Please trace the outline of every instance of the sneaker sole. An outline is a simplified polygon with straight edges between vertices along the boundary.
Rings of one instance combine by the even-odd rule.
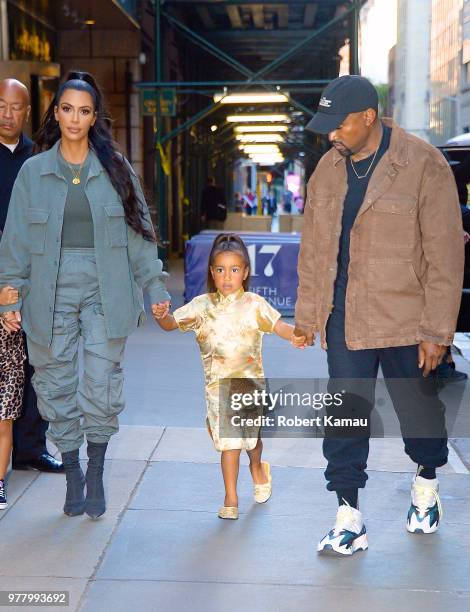
[[[317,551],[318,554],[324,556],[347,557],[353,556],[356,552],[365,551],[368,549],[368,544],[366,534],[356,539],[352,547],[352,553],[344,553],[337,551],[329,544],[325,545],[322,549]]]
[[[3,510],[7,508],[8,507],[8,503],[0,503],[0,510]]]
[[[422,535],[431,535],[437,532],[438,530],[438,528],[435,529],[431,531],[425,531],[422,529],[410,530],[407,525],[406,528],[407,532],[411,534]]]

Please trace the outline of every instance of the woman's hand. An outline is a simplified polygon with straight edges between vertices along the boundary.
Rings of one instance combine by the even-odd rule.
[[[0,305],[3,306],[15,304],[17,301],[18,303],[19,295],[18,290],[10,286],[4,286],[0,291]]]
[[[157,304],[153,304],[152,307],[152,313],[154,317],[155,320],[164,318],[168,315],[170,307],[170,301],[166,301]]]
[[[21,315],[19,311],[9,311],[11,312],[0,313],[0,323],[5,330],[10,333],[12,333],[21,330]]]

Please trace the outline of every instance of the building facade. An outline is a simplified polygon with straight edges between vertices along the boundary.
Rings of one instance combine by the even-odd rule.
[[[461,105],[462,58],[463,36],[462,28],[463,0],[432,0],[432,7],[430,53],[430,139],[432,143],[437,145],[445,143],[449,139],[463,131]]]
[[[462,52],[461,81],[460,110],[460,127],[462,132],[470,132],[470,0],[464,0],[462,11],[462,37],[463,35]]]
[[[398,0],[397,9],[397,41],[394,53],[393,102],[394,119],[398,124],[409,132],[425,140],[429,140],[429,115],[430,93],[429,57],[430,49],[431,15],[431,5],[430,0]]]
[[[113,121],[114,137],[139,174],[143,176],[144,171],[143,128],[138,92],[132,83],[141,80],[142,68],[139,62],[141,55],[141,29],[137,20],[137,0],[123,0],[119,3],[111,0],[96,2],[89,0],[62,0],[58,2],[31,0],[0,0],[0,78],[14,77],[25,83],[31,91],[32,103],[32,117],[27,129],[31,136],[37,130],[43,115],[53,97],[59,82],[71,69],[90,71],[103,89]]]

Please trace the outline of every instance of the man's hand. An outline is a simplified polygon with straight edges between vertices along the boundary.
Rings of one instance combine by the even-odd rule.
[[[162,303],[153,304],[152,307],[152,312],[155,319],[160,319],[164,318],[168,315],[170,307],[170,301],[160,302]]]
[[[19,311],[12,311],[6,312],[1,314],[0,322],[3,328],[10,333],[11,333],[21,330],[21,315]]]
[[[306,337],[305,335],[299,336],[295,335],[295,333],[293,333],[290,341],[291,343],[295,348],[304,349],[306,345]]]
[[[304,338],[304,342],[303,346],[313,346],[314,344],[314,332],[312,331],[306,331],[300,328],[296,325],[293,333],[293,337],[292,342],[294,346],[298,346],[294,342],[295,337],[297,337]]]
[[[419,368],[423,368],[423,376],[427,377],[430,371],[436,369],[441,362],[447,350],[446,346],[424,341],[419,343],[418,352],[419,356],[418,363]]]

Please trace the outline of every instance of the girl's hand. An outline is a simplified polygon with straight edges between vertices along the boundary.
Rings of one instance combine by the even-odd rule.
[[[0,314],[0,324],[7,332],[12,333],[21,330],[21,315],[19,311],[13,311]]]
[[[291,339],[291,343],[295,348],[304,349],[306,346],[306,341],[307,339],[305,335],[299,336],[295,335],[295,333],[293,333]]]
[[[3,306],[15,304],[19,298],[19,294],[18,290],[10,286],[4,286],[0,291],[0,305]]]
[[[152,312],[155,320],[164,318],[168,315],[170,307],[170,301],[160,303],[152,305]]]

